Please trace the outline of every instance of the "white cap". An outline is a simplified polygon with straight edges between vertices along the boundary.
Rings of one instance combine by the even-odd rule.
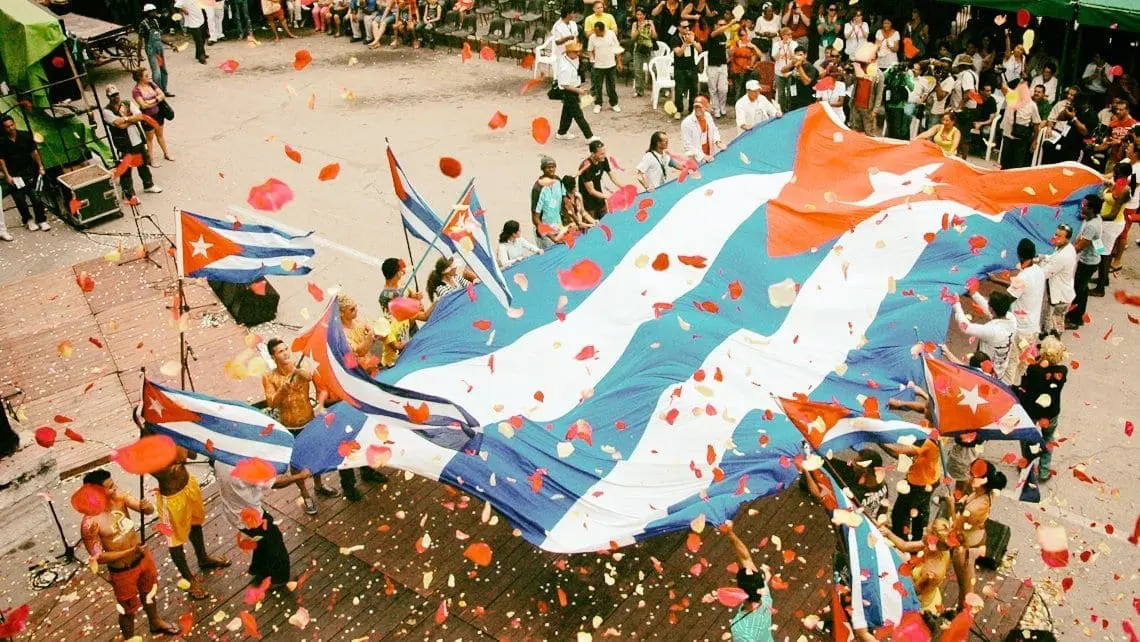
[[[746,90],[751,91],[758,91],[762,88],[758,80],[753,79],[747,81],[745,85]]]
[[[156,11],[156,6],[153,4],[148,3],[148,4],[143,5],[142,10],[144,13],[152,11]]]
[[[105,89],[105,94],[108,98],[119,95],[119,91],[115,85],[107,85]]]

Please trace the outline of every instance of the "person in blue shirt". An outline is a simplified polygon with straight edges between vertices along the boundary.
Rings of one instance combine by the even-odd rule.
[[[747,599],[739,606],[730,623],[730,630],[733,642],[774,642],[772,627],[772,600],[767,585],[770,575],[769,567],[758,568],[752,558],[748,548],[734,532],[732,520],[725,522],[725,532],[734,547],[739,567],[736,579],[738,587],[747,593]]]

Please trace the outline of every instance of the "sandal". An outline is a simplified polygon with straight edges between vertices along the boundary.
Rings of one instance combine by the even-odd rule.
[[[231,566],[232,562],[226,558],[218,557],[208,557],[204,563],[199,564],[199,568],[202,570],[208,570],[226,568]]]
[[[166,625],[156,629],[152,627],[149,632],[153,635],[166,636],[175,636],[181,634],[181,627],[170,623],[163,623]]]

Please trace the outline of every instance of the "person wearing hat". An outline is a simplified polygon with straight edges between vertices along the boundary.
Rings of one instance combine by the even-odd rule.
[[[739,99],[735,105],[736,124],[738,129],[738,135],[768,120],[782,115],[778,107],[762,95],[760,82],[752,78],[745,83],[746,94]]]
[[[747,545],[743,543],[734,530],[733,521],[724,522],[723,531],[732,544],[737,559],[738,569],[736,579],[738,587],[746,593],[747,597],[740,605],[730,621],[730,629],[732,640],[755,642],[770,642],[774,639],[772,629],[772,596],[767,586],[771,573],[767,566],[758,567],[753,560]]]
[[[143,16],[138,28],[138,33],[148,60],[152,79],[168,98],[174,95],[168,91],[168,72],[165,63],[164,45],[161,39],[162,30],[157,17],[157,10],[155,5],[149,3],[142,6]]]
[[[773,2],[763,2],[761,15],[757,17],[755,26],[752,33],[756,46],[766,53],[771,51],[773,42],[778,38],[782,23],[781,17],[774,12]]]
[[[885,85],[883,74],[878,69],[874,52],[874,45],[867,43],[854,55],[855,80],[851,104],[850,125],[851,130],[862,132],[870,136],[879,136],[881,131],[877,123],[878,116],[883,110],[883,104]]]
[[[927,98],[926,121],[923,126],[924,129],[929,129],[942,121],[943,116],[949,108],[950,103],[957,80],[951,72],[952,58],[944,57],[932,62],[931,69],[934,80],[933,88]]]
[[[1003,140],[1000,159],[1002,169],[1015,169],[1029,166],[1031,152],[1035,149],[1037,133],[1042,121],[1038,107],[1030,98],[1019,91],[1020,79],[1016,79],[1007,85],[1003,81],[1003,88],[1007,96],[1017,96],[1012,100],[1007,99],[1004,114],[1001,121]]]
[[[556,88],[562,104],[559,125],[556,138],[560,140],[569,140],[576,136],[568,131],[572,123],[576,123],[586,138],[592,140],[594,136],[589,124],[586,120],[581,105],[581,98],[589,92],[582,88],[579,72],[581,45],[577,40],[571,40],[565,43],[565,49],[556,63]]]
[[[163,190],[154,184],[148,161],[144,134],[140,124],[146,118],[141,114],[132,114],[130,103],[122,101],[117,86],[109,85],[104,89],[108,101],[101,114],[107,131],[121,160],[135,153],[143,158],[143,162],[137,166],[145,191],[149,193],[159,193]],[[130,200],[135,194],[133,180],[133,166],[128,163],[119,180],[123,198]]]
[[[711,162],[718,151],[726,148],[721,139],[720,133],[715,121],[708,113],[708,100],[703,96],[698,96],[695,100],[692,113],[681,122],[681,133],[684,150],[684,155],[703,163]]]
[[[951,97],[950,107],[958,113],[956,118],[960,131],[968,132],[972,130],[973,123],[979,120],[977,115],[978,103],[976,99],[980,91],[980,81],[978,73],[974,67],[972,57],[965,54],[960,54],[955,59],[953,65],[955,76],[955,87]],[[962,156],[965,157],[969,147],[961,149]]]

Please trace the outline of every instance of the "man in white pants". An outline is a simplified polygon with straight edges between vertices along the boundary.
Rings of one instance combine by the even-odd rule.
[[[726,115],[727,111],[728,87],[728,46],[726,30],[738,21],[733,17],[731,23],[723,18],[719,18],[707,41],[706,49],[708,53],[706,69],[712,114],[714,118],[720,118]]]
[[[212,45],[219,41],[224,39],[224,33],[223,24],[225,16],[225,0],[216,0],[212,3],[206,0],[201,3],[206,13],[207,19],[207,24],[209,37],[207,43]],[[212,8],[209,4],[213,4]]]

